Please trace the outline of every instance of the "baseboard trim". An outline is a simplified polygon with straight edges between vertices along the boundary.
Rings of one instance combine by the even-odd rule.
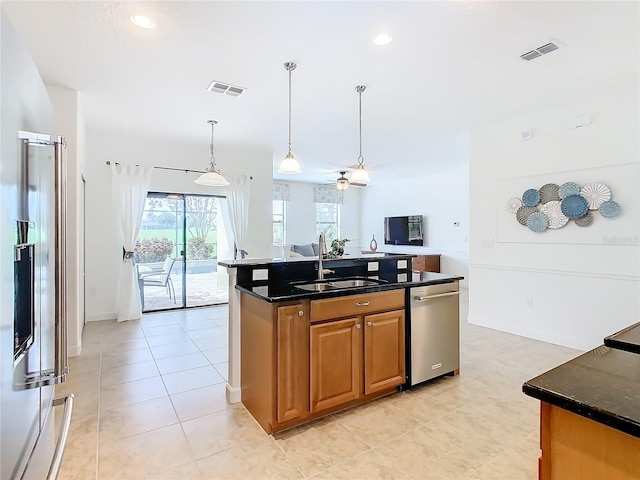
[[[233,387],[229,384],[227,382],[226,389],[226,397],[230,404],[231,403],[240,403],[241,401],[241,389],[239,388]]]
[[[67,352],[69,357],[74,357],[79,356],[81,355],[82,347],[81,345],[72,345],[74,346],[69,345],[67,348]]]
[[[103,321],[108,320],[116,320],[117,318],[117,313],[115,312],[106,312],[108,313],[103,313],[86,315],[86,318],[87,322]]]

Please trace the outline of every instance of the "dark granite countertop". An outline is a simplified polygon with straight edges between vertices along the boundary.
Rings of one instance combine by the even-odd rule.
[[[636,437],[640,437],[640,355],[602,345],[523,384],[523,392],[530,396],[606,425]]]
[[[610,347],[628,351],[633,353],[640,354],[640,322],[639,322],[605,338],[604,341],[605,345]]]
[[[301,282],[281,281],[272,281],[254,282],[244,285],[236,285],[237,289],[268,302],[276,302],[292,300],[329,298],[347,295],[383,291],[418,286],[447,283],[462,280],[463,276],[428,272],[410,272],[406,274],[381,274],[369,277],[381,279],[385,282],[367,286],[321,291],[308,291],[299,289],[294,285]]]
[[[292,264],[310,262],[318,262],[317,256],[313,257],[270,258],[258,259],[251,258],[247,259],[229,260],[219,260],[217,264],[229,268],[260,266],[275,264]],[[415,254],[391,254],[377,253],[360,257],[356,256],[346,255],[342,257],[330,258],[325,258],[324,262],[347,262],[359,260],[392,259],[407,259],[416,256]]]

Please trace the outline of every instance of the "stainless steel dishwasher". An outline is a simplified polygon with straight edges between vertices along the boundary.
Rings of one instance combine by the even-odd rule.
[[[408,372],[408,387],[445,374],[452,374],[459,369],[459,281],[449,283],[418,287],[409,289],[410,304],[410,319],[408,331],[410,339],[410,351],[407,356]]]

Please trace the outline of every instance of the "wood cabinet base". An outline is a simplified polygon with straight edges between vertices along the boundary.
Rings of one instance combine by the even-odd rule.
[[[640,439],[545,402],[541,402],[541,422],[540,443],[542,454],[539,460],[539,480],[570,479],[597,479],[638,480],[640,473]]]

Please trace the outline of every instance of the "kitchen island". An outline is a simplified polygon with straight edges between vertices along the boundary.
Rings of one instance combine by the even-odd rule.
[[[640,354],[632,352],[630,335],[623,335],[625,350],[602,345],[523,384],[524,393],[541,401],[540,443],[542,454],[539,460],[539,476],[540,480],[576,478],[640,479]]]
[[[240,293],[238,313],[241,317],[239,332],[241,359],[240,399],[267,433],[272,433],[396,391],[406,382],[405,357],[405,310],[408,287],[456,282],[463,277],[429,272],[411,272],[411,254],[376,258],[344,258],[324,260],[324,266],[329,272],[325,281],[318,281],[318,262],[311,259],[241,261],[234,264],[220,263],[237,270],[235,290]]]

